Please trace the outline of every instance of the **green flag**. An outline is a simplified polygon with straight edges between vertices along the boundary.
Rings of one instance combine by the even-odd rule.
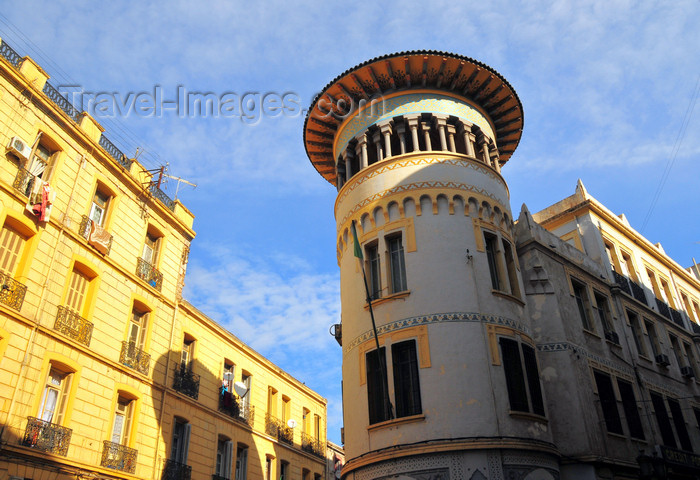
[[[353,219],[351,226],[353,236],[354,246],[354,256],[362,260],[363,260],[363,256],[361,247],[358,238],[355,225],[355,221]]]

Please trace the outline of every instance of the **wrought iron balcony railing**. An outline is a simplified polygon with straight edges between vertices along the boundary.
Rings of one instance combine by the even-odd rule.
[[[124,153],[120,150],[106,137],[102,134],[99,140],[99,145],[103,147],[108,154],[127,170],[131,167],[132,161],[128,159]]]
[[[700,335],[700,325],[692,321],[690,323],[692,332],[697,335]]]
[[[18,70],[22,61],[22,57],[11,47],[3,40],[0,43],[0,54],[6,59]]]
[[[685,326],[683,320],[683,314],[679,311],[669,306],[669,308],[673,322],[680,326],[685,328]]]
[[[631,279],[629,279],[633,297],[637,300],[646,305],[647,305],[647,301],[645,293],[643,287]]]
[[[265,432],[273,437],[277,437],[279,441],[292,445],[293,443],[293,430],[286,425],[283,421],[267,413],[266,412],[265,421]]]
[[[630,278],[615,271],[613,271],[613,276],[616,284],[626,293],[642,303],[647,304],[645,295],[643,287]]]
[[[13,183],[13,187],[23,195],[28,197],[32,190],[34,183],[36,177],[23,167],[19,167],[17,174]]]
[[[150,285],[160,291],[162,287],[162,283],[163,277],[162,273],[151,264],[138,256],[137,263],[136,275],[140,278],[144,280]]]
[[[192,467],[188,465],[177,462],[169,459],[164,461],[165,462],[161,480],[190,480],[191,478]]]
[[[46,82],[43,89],[43,93],[47,95],[48,98],[74,121],[78,124],[80,117],[80,112],[54,87],[48,82]]]
[[[63,306],[59,306],[54,327],[58,331],[83,344],[89,347],[93,328],[93,324],[68,308]]]
[[[135,472],[138,450],[122,445],[108,441],[104,441],[101,464],[101,466],[129,473],[133,473]]]
[[[301,433],[301,446],[302,450],[315,455],[321,458],[325,458],[325,447],[321,441],[305,433]]]
[[[93,246],[99,251],[105,255],[108,255],[111,250],[113,236],[99,225],[98,225],[86,215],[83,215],[79,226],[78,233]]]
[[[219,402],[219,411],[227,414],[235,419],[244,423],[251,427],[253,426],[254,416],[254,406],[243,403],[238,397],[230,392],[225,392],[220,389]]]
[[[669,319],[671,319],[671,315],[669,307],[665,302],[657,298],[656,299],[656,304],[660,314],[661,314]]]
[[[175,202],[166,194],[155,184],[150,185],[150,193],[156,198],[160,201],[168,208],[173,211],[175,207]]]
[[[28,417],[28,421],[24,437],[22,441],[22,445],[36,449],[45,452],[62,456],[66,456],[69,447],[72,434],[72,429],[48,422],[42,420],[34,417]]]
[[[173,387],[176,390],[194,399],[198,399],[198,393],[200,382],[200,375],[194,373],[187,367],[183,365],[176,367],[175,371]]]
[[[150,363],[150,354],[145,353],[142,349],[138,348],[135,343],[123,341],[120,356],[120,363],[133,369],[145,375],[148,375]]]
[[[7,274],[0,272],[0,302],[20,312],[27,290],[27,287],[21,283],[13,279]]]
[[[613,270],[613,275],[615,282],[623,291],[629,295],[632,295],[628,281],[627,277]]]

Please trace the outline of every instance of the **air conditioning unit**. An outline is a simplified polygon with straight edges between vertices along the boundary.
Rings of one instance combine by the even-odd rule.
[[[686,378],[690,378],[695,377],[695,374],[691,366],[685,366],[681,368],[681,372],[682,376]]]
[[[668,366],[670,365],[670,361],[668,355],[663,354],[660,354],[656,355],[655,359],[658,364],[662,366]]]
[[[606,331],[605,334],[605,339],[617,345],[619,345],[619,336],[616,332],[612,331]]]
[[[11,138],[7,149],[24,159],[28,159],[31,153],[31,146],[26,142],[20,138],[15,136]]]

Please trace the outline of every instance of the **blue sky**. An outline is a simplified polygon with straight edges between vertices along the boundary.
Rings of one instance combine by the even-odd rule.
[[[492,66],[507,78],[523,102],[525,125],[520,145],[504,170],[516,216],[523,202],[534,212],[572,194],[580,177],[590,193],[616,213],[625,213],[633,227],[641,231],[658,188],[662,187],[643,233],[685,267],[700,257],[700,106],[686,119],[700,75],[700,3],[696,0],[668,2],[595,1],[385,2],[245,2],[231,1],[109,2],[2,1],[0,35],[23,55],[30,55],[51,74],[53,86],[76,85],[91,92],[150,92],[159,85],[165,99],[173,99],[179,85],[190,91],[225,93],[293,93],[306,109],[314,95],[339,73],[377,55],[412,49],[438,49],[466,55]],[[232,117],[181,117],[169,111],[160,116],[140,116],[133,113],[116,118],[98,117],[108,137],[130,156],[139,148],[141,162],[150,168],[169,162],[170,173],[198,184],[196,189],[181,185],[179,197],[196,216],[196,230],[186,282],[186,298],[287,371],[328,398],[328,437],[339,443],[341,351],[327,330],[340,319],[339,278],[335,255],[334,188],[315,172],[305,154],[302,141],[303,117],[299,112],[251,122]]]

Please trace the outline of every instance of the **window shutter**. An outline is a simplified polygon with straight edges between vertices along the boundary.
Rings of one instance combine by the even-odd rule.
[[[623,434],[622,426],[610,376],[596,371],[594,371],[594,377],[598,391],[599,400],[600,402],[606,427],[608,432],[619,434]]]
[[[134,414],[134,410],[135,400],[130,400],[126,407],[125,418],[125,424],[123,428],[122,445],[129,446],[130,435],[131,431],[133,418]]]
[[[683,450],[689,451],[693,451],[692,446],[683,416],[681,407],[679,402],[675,399],[667,398],[668,405],[671,412],[673,421],[679,441]]]
[[[63,425],[64,418],[70,392],[71,386],[72,375],[66,375],[63,379],[61,387],[60,400],[56,407],[56,414],[54,415],[55,423],[59,425]]]
[[[232,441],[225,441],[225,452],[223,462],[223,476],[227,479],[231,479],[231,474],[233,443]]]
[[[0,239],[0,272],[13,276],[19,253],[25,240],[17,231],[6,225],[3,227]]]
[[[545,412],[541,389],[540,381],[536,359],[535,351],[532,347],[523,344],[522,346],[525,369],[527,377],[531,403],[533,411],[533,413],[544,416]]]
[[[70,309],[79,314],[81,314],[86,288],[89,280],[81,273],[76,270],[73,270],[71,277],[69,289],[66,301],[66,306]]]
[[[654,411],[662,438],[663,444],[676,449],[676,444],[669,417],[668,416],[662,396],[651,391],[650,394]]]
[[[191,433],[191,424],[189,423],[184,424],[181,446],[180,457],[181,455],[180,463],[185,464],[187,463],[189,446],[189,442]]]

